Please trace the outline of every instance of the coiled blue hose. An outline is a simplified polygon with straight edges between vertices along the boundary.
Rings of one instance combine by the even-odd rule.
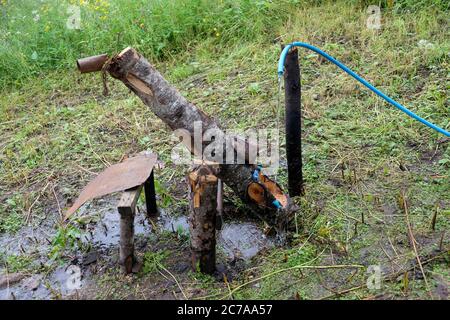
[[[448,137],[450,137],[450,132],[447,131],[420,117],[379,90],[368,82],[339,61],[320,49],[307,43],[299,42],[293,42],[285,47],[282,52],[278,64],[278,76],[281,77],[284,72],[284,65],[287,54],[290,49],[295,46],[300,47],[306,48],[317,53],[325,58],[331,62],[350,75],[380,97],[413,118],[431,128],[443,134]]]

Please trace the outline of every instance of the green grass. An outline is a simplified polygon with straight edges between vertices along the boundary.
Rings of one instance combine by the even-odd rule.
[[[156,252],[147,252],[144,254],[143,263],[143,273],[146,274],[156,272],[161,269],[161,266],[164,266],[164,261],[167,257],[170,254],[166,251],[160,251]]]
[[[50,0],[39,2],[24,0],[13,1],[3,0],[0,4],[0,13],[3,17],[0,21],[0,85],[21,84],[27,78],[45,74],[48,70],[73,68],[75,59],[104,52],[113,53],[126,46],[131,45],[153,60],[169,59],[207,40],[215,46],[220,47],[255,41],[272,41],[278,36],[277,32],[298,8],[307,8],[330,1],[290,0],[271,1],[267,0],[216,0],[212,1],[198,0],[142,0],[130,2],[123,0]],[[387,1],[383,0],[377,3],[392,12],[422,11],[427,9],[438,10],[449,10],[449,5],[447,1],[425,0],[417,1],[405,0]],[[80,11],[79,27],[71,28],[74,15],[71,6],[76,6]],[[353,0],[354,7],[362,11],[373,2],[362,0]],[[188,66],[182,73],[190,71]]]
[[[158,152],[166,167],[157,174],[163,206],[172,207],[184,198],[175,215],[186,209],[185,197],[172,194],[184,190],[179,186],[188,168],[170,163],[170,150],[175,145],[163,123],[120,83],[109,78],[111,96],[103,98],[100,74],[79,75],[72,68],[77,57],[105,52],[113,53],[129,45],[136,47],[190,100],[229,129],[276,128],[278,100],[276,68],[281,43],[297,40],[317,45],[345,63],[389,95],[420,115],[448,130],[450,126],[449,90],[448,75],[450,71],[447,2],[428,1],[419,6],[410,1],[383,2],[382,29],[375,32],[365,28],[367,1],[310,3],[302,1],[186,1],[178,8],[173,1],[154,1],[144,8],[148,14],[142,15],[138,1],[128,6],[125,14],[116,14],[127,2],[111,1],[107,22],[101,22],[100,15],[88,6],[83,6],[84,24],[81,31],[67,30],[51,12],[65,9],[47,2],[50,8],[37,24],[2,20],[1,27],[30,34],[22,37],[15,35],[0,43],[0,82],[4,85],[0,99],[0,232],[15,232],[24,224],[26,215],[31,211],[33,223],[38,223],[48,216],[58,216],[55,193],[64,209],[96,172],[130,154],[148,149]],[[302,208],[297,218],[297,231],[291,247],[274,249],[263,255],[229,285],[233,287],[281,269],[304,263],[329,264],[331,252],[337,263],[376,263],[386,259],[379,245],[389,238],[410,258],[403,211],[398,204],[401,190],[406,190],[415,235],[435,237],[450,227],[450,145],[441,136],[389,106],[333,66],[301,50],[305,197],[296,200]],[[282,273],[262,279],[235,292],[234,298],[320,298],[331,293],[317,286],[326,280],[340,289],[365,282],[364,269],[347,283],[341,281],[350,277],[347,270],[320,273],[311,270],[303,272]],[[187,279],[188,285],[227,295],[228,289],[224,284],[194,276]],[[5,7],[9,16],[36,9],[32,2],[9,2]],[[410,297],[426,297],[422,280],[410,279]],[[387,284],[384,293],[394,298],[404,297],[401,285],[395,281]],[[448,279],[448,265],[436,263],[430,270]],[[374,294],[364,289],[343,296],[358,299]],[[436,232],[430,231],[431,216],[438,209]],[[419,48],[418,42],[423,39],[434,44],[430,49]],[[286,188],[286,173],[281,169],[277,179]],[[30,58],[34,51],[39,52],[37,61]],[[357,223],[363,215],[367,224]],[[46,23],[51,23],[51,29],[45,32]]]
[[[0,53],[0,83],[20,83],[25,76],[42,74],[50,69],[73,67],[75,59],[104,52],[112,53],[131,44],[153,60],[169,58],[194,46],[207,38],[219,47],[259,38],[263,35],[272,37],[274,24],[279,25],[297,5],[295,1],[285,0],[273,2],[264,0],[218,1],[193,0],[187,1],[163,0],[142,0],[130,2],[123,0],[80,0],[35,2],[23,0],[21,1],[6,1],[0,8],[4,17],[0,26],[2,31]],[[71,5],[79,6],[81,14],[80,30],[67,28],[67,21],[72,15],[68,8]]]
[[[2,207],[5,213],[0,217],[0,232],[7,232],[11,233],[15,232],[20,229],[23,224],[23,216],[21,213],[21,209],[24,205],[20,203],[21,199],[20,195],[16,194],[16,195],[10,197],[6,199]]]
[[[11,255],[6,257],[6,259],[5,263],[8,268],[9,273],[10,272],[22,272],[26,270],[30,270],[31,267],[33,263],[32,257],[27,256],[23,255]]]

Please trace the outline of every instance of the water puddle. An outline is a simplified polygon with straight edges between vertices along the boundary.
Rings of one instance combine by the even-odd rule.
[[[161,210],[161,213],[158,219],[157,224],[162,230],[187,234],[188,236],[189,232],[189,225],[188,221],[187,216],[183,216],[173,217],[169,215],[163,210]]]
[[[218,244],[228,257],[234,258],[240,258],[246,260],[250,259],[256,255],[263,249],[272,247],[274,246],[274,242],[264,234],[262,230],[255,223],[245,222],[240,223],[236,222],[231,223],[225,223],[218,237]]]
[[[0,286],[0,299],[51,299],[67,297],[77,292],[73,288],[73,279],[79,279],[77,289],[81,289],[89,280],[90,269],[86,266],[97,261],[97,254],[110,254],[112,248],[117,248],[120,240],[119,214],[115,209],[114,202],[106,200],[98,202],[92,206],[88,205],[81,209],[85,213],[80,213],[80,216],[94,213],[97,221],[86,224],[81,240],[85,244],[90,243],[92,247],[93,258],[91,259],[89,254],[83,254],[80,267],[73,265],[60,266],[48,275],[41,274],[25,275],[18,281],[12,282],[10,287]],[[227,259],[234,260],[238,259],[249,260],[265,248],[274,247],[274,241],[266,236],[261,228],[254,222],[233,222],[224,222],[222,230],[217,233],[218,251],[224,253]],[[49,220],[37,227],[24,227],[14,235],[2,234],[0,238],[0,250],[7,255],[32,255],[37,263],[46,263],[48,259],[48,254],[51,248],[50,244],[56,231],[55,225]],[[160,215],[154,223],[149,223],[142,211],[135,216],[135,235],[144,238],[144,243],[153,235],[155,226],[159,231],[172,232],[185,235],[189,235],[189,226],[187,216],[172,216],[164,210],[160,210]],[[0,270],[0,281],[5,279],[5,270]],[[74,274],[74,268],[78,275]]]
[[[49,231],[49,228],[43,227],[39,227],[25,226],[17,232],[13,234],[5,233],[0,236],[0,251],[6,255],[19,254],[24,254],[40,256],[45,256],[48,250],[48,247],[53,237],[54,231]]]
[[[228,258],[234,259],[238,258],[246,260],[250,259],[263,249],[274,246],[274,241],[266,236],[263,231],[256,223],[250,222],[225,222],[222,229],[218,233],[217,239],[219,248],[223,251]],[[120,236],[119,223],[119,215],[114,211],[109,211],[104,214],[100,222],[94,225],[94,228],[84,237],[83,241],[91,243],[97,247],[106,247],[118,245]],[[168,214],[164,210],[160,210],[160,215],[155,223],[158,229],[166,231],[188,235],[189,233],[189,226],[187,216],[180,216],[174,217]],[[143,214],[138,214],[135,218],[135,235],[150,235],[152,231],[153,227],[147,220]]]
[[[82,241],[85,243],[89,243],[98,248],[109,248],[107,247],[118,245],[120,238],[120,217],[116,210],[109,210],[104,213],[100,221],[94,224],[88,225],[86,233],[82,236]],[[143,235],[151,233],[152,227],[141,213],[135,216],[134,230],[136,235]]]

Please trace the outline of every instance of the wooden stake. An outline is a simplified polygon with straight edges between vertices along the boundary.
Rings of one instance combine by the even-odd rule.
[[[194,271],[199,270],[204,273],[211,274],[215,272],[216,252],[216,239],[215,234],[216,226],[217,204],[217,184],[218,180],[208,167],[204,166],[200,166],[188,175],[189,192],[190,196],[190,211],[189,220],[191,240],[191,252],[192,266]]]
[[[437,216],[439,208],[438,204],[437,206],[436,204],[435,210],[432,217],[430,226],[431,228],[431,230],[435,231],[435,228]]]
[[[120,200],[117,206],[120,217],[120,234],[119,257],[119,262],[122,271],[126,274],[133,272],[138,272],[140,266],[134,254],[134,220],[136,204],[143,186],[140,186],[135,188],[124,191]]]

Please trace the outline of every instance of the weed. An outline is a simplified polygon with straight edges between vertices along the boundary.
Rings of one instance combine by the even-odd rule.
[[[8,255],[6,258],[5,264],[8,269],[8,272],[19,272],[30,271],[31,268],[33,264],[33,260],[32,257],[24,255]]]
[[[153,273],[161,269],[161,265],[163,265],[165,259],[169,256],[169,252],[167,251],[158,251],[156,252],[147,252],[144,254],[143,265],[143,272],[144,274],[148,274]]]
[[[81,236],[81,231],[76,227],[70,224],[66,224],[68,225],[63,225],[59,227],[52,241],[52,245],[50,253],[50,258],[54,260],[60,258],[66,249],[74,249],[81,246],[80,238]]]
[[[24,221],[23,219],[23,215],[20,211],[23,206],[23,199],[20,195],[16,195],[7,199],[6,199],[5,203],[0,203],[0,233],[4,232],[13,233],[17,231],[22,226]]]

